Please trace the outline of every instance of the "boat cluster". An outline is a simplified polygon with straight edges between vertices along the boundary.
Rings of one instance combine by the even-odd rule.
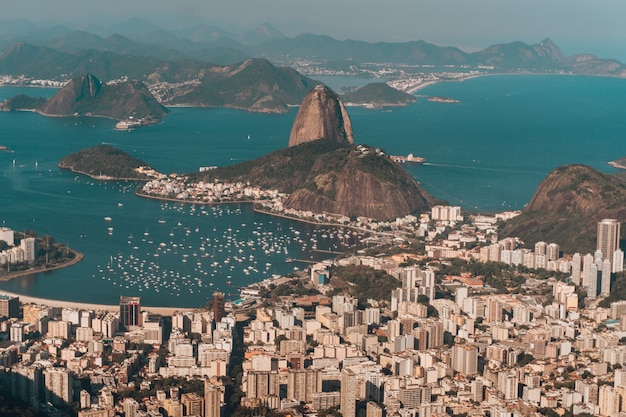
[[[354,247],[362,236],[353,235],[351,231],[328,228],[316,228],[310,225],[298,224],[288,220],[257,215],[256,221],[238,205],[210,205],[204,206],[161,202],[161,217],[154,219],[154,224],[141,232],[128,235],[120,249],[101,264],[93,275],[127,291],[164,293],[175,297],[196,293],[208,296],[218,289],[224,291],[264,279],[275,274],[285,274],[300,267],[287,264],[287,261],[310,262],[329,255],[316,250],[341,251]],[[112,235],[113,219],[108,216],[104,218],[107,234]]]

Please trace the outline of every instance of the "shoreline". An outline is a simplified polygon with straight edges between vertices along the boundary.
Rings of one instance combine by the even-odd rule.
[[[618,169],[622,169],[626,170],[626,166],[621,164],[617,161],[612,161],[608,162],[608,164],[613,167]]]
[[[36,269],[32,269],[10,273],[6,275],[0,276],[0,281],[5,282],[9,281],[13,279],[18,278],[25,276],[61,269],[75,265],[79,262],[84,258],[84,254],[68,248],[69,251],[73,253],[75,257],[69,261],[61,264],[57,264],[53,266],[48,268],[40,267]]]
[[[144,193],[139,191],[139,187],[135,191],[135,195],[139,197],[155,200],[183,203],[183,204],[206,205],[236,204],[256,204],[261,203],[266,200],[243,200],[221,201],[216,201],[212,202],[191,200],[184,200],[171,197],[164,197],[156,196]]]
[[[72,308],[77,308],[87,310],[116,312],[120,309],[119,305],[113,305],[77,302],[71,301],[55,300],[31,296],[0,290],[0,294],[16,297],[19,297],[20,304],[37,304],[51,307]],[[192,307],[188,308],[182,307],[157,307],[141,305],[142,310],[164,315],[171,315],[177,311],[197,310],[201,307]]]
[[[96,176],[90,174],[73,168],[73,167],[58,164],[57,167],[64,170],[69,170],[70,172],[80,174],[99,181],[149,181],[155,178],[145,178],[141,179],[137,178],[124,178],[112,177],[104,175]]]
[[[460,77],[456,79],[445,79],[439,80],[427,81],[416,86],[412,87],[405,92],[412,94],[422,89],[432,85],[440,83],[453,82],[461,82],[472,79],[486,76],[501,75],[506,75],[501,73],[482,73],[480,74],[472,74],[464,77]],[[514,75],[524,75],[524,72],[519,74],[511,74]]]

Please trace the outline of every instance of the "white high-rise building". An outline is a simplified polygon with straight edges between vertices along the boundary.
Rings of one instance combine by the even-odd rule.
[[[43,371],[46,401],[59,406],[66,406],[72,402],[73,394],[73,378],[71,373],[72,372],[65,368],[52,368],[47,368]]]
[[[546,250],[547,246],[546,242],[540,241],[535,243],[534,251],[535,255],[546,255]]]
[[[621,249],[617,249],[614,253],[613,255],[612,268],[612,272],[614,273],[618,273],[623,271],[624,269],[624,253]]]
[[[357,384],[357,378],[355,373],[349,369],[343,369],[341,373],[340,410],[343,417],[356,417]]]
[[[31,237],[22,239],[20,243],[20,247],[24,254],[24,261],[31,262],[35,261],[36,252],[35,251],[35,238]]]
[[[605,259],[602,264],[601,281],[600,296],[608,296],[610,293],[611,277],[612,267],[611,263],[609,259]]]
[[[576,285],[580,285],[581,275],[581,265],[582,259],[580,254],[579,253],[575,253],[572,257],[572,282]]]
[[[595,261],[593,256],[589,253],[584,256],[583,261],[582,282],[582,286],[586,287],[590,284],[588,282],[589,274],[589,268],[593,265]]]
[[[7,227],[0,227],[0,240],[4,241],[10,246],[14,246],[14,231],[11,229]]]
[[[452,368],[456,371],[464,375],[471,375],[477,373],[478,369],[478,350],[476,346],[467,344],[456,344],[452,350]]]
[[[547,245],[546,250],[546,254],[548,261],[551,261],[559,259],[560,252],[560,248],[558,244],[554,243],[551,243]]]
[[[591,299],[596,298],[597,294],[597,284],[598,268],[596,264],[592,263],[589,267],[585,276],[587,284],[587,297]]]

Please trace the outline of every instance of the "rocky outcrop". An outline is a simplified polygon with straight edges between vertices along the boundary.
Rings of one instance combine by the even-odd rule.
[[[320,85],[309,92],[302,102],[294,122],[289,140],[289,147],[316,140],[323,139],[327,139],[341,143],[350,144],[354,143],[352,128],[349,116],[340,98],[328,87]]]
[[[528,245],[540,240],[559,243],[564,251],[570,253],[594,250],[595,244],[597,222],[604,218],[614,218],[624,222],[626,218],[626,183],[614,175],[604,174],[586,165],[565,165],[555,169],[541,182],[532,198],[521,215],[508,222],[502,232],[503,236],[520,236]]]
[[[72,79],[67,85],[48,100],[41,110],[42,114],[60,116],[73,114],[77,104],[87,102],[96,97],[102,88],[102,83],[94,76],[90,74],[89,74]]]
[[[68,84],[47,100],[40,99],[36,100],[25,97],[17,97],[5,101],[0,107],[9,110],[34,110],[46,116],[85,116],[104,117],[117,120],[134,119],[137,126],[159,123],[169,111],[158,102],[143,83],[139,81],[129,81],[103,84],[94,76],[89,73],[71,80]]]
[[[194,174],[194,180],[211,181],[218,179],[233,182],[248,182],[261,188],[274,189],[290,195],[284,203],[286,207],[319,213],[327,212],[352,217],[364,216],[380,220],[387,220],[428,211],[435,201],[403,168],[378,149],[370,148],[366,146],[343,145],[329,139],[321,139],[278,150],[258,159]]]
[[[354,217],[363,216],[379,220],[385,220],[428,211],[433,203],[433,198],[425,192],[403,168],[383,154],[377,153],[375,149],[361,147],[355,148],[335,164],[334,168],[329,170],[325,159],[334,159],[329,155],[322,155],[312,167],[304,184],[290,195],[285,203],[285,207],[319,213],[331,213]]]

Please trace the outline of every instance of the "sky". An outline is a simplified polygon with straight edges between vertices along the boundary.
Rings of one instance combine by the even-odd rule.
[[[519,40],[531,44],[549,37],[569,55],[584,52],[593,53],[602,58],[616,58],[626,63],[626,1],[620,0],[194,0],[2,0],[0,20],[24,17],[35,22],[60,22],[88,20],[95,23],[109,24],[132,17],[143,17],[174,26],[186,25],[191,26],[204,21],[219,22],[252,28],[264,22],[268,22],[290,37],[305,32],[329,35],[339,39],[354,39],[370,41],[405,41],[421,39],[439,45],[457,46],[467,50],[478,50],[492,44]]]

